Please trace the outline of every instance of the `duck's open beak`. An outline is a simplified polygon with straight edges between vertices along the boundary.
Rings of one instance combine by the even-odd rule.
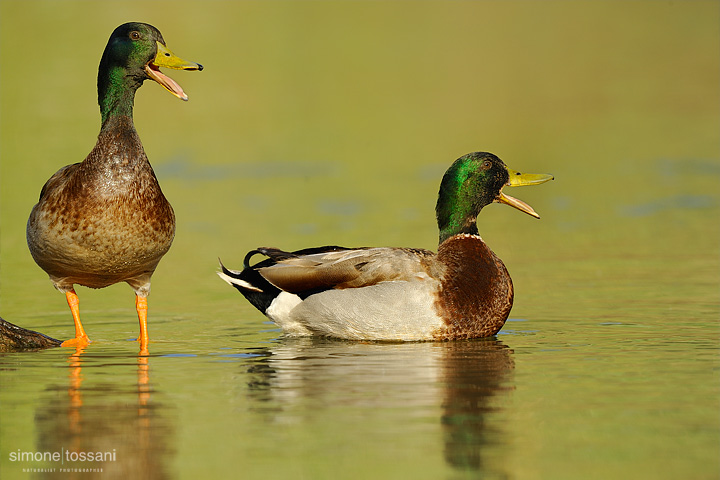
[[[514,186],[537,185],[554,179],[553,175],[543,174],[525,174],[512,170],[508,169],[509,176],[509,180],[506,186],[514,187]],[[511,196],[505,194],[501,191],[495,201],[501,203],[514,207],[536,218],[540,218],[533,208],[524,202]]]
[[[145,66],[145,70],[149,77],[161,85],[174,95],[182,100],[187,101],[188,97],[178,83],[169,77],[160,72],[159,67],[164,67],[179,70],[203,70],[203,66],[196,63],[183,60],[175,55],[164,45],[157,41],[157,53],[155,58]]]

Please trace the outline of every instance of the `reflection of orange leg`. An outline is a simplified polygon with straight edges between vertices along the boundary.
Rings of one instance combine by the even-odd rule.
[[[138,414],[140,417],[144,417],[148,415],[148,404],[150,397],[148,351],[145,349],[141,349],[141,351],[137,358],[138,366]]]
[[[140,327],[140,335],[138,338],[142,350],[147,350],[148,344],[147,312],[148,308],[147,302],[147,298],[136,294],[136,310],[137,310]]]
[[[66,293],[66,298],[72,314],[75,326],[75,338],[62,343],[61,346],[86,346],[90,341],[84,330],[80,320],[79,307],[79,300],[75,291],[72,289]]]
[[[83,380],[82,369],[82,360],[81,356],[84,352],[85,346],[77,346],[75,352],[68,359],[70,366],[70,384],[68,389],[68,393],[70,400],[70,405],[68,409],[68,417],[71,432],[76,435],[80,434],[82,430],[82,423],[81,408],[83,405],[81,386]]]

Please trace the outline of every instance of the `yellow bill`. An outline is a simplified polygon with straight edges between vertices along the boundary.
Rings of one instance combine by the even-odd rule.
[[[203,70],[203,66],[197,63],[187,61],[180,58],[175,55],[164,45],[157,41],[157,53],[155,59],[147,64],[145,70],[152,80],[156,81],[171,93],[182,100],[187,101],[188,97],[179,84],[159,70],[160,67],[164,67],[179,70],[195,70],[199,71]]]
[[[509,176],[509,180],[505,185],[510,187],[541,184],[554,179],[553,175],[545,174],[523,174],[514,170],[508,169]],[[526,203],[516,198],[505,194],[501,191],[495,201],[501,203],[508,205],[524,212],[536,218],[540,218],[533,208]]]

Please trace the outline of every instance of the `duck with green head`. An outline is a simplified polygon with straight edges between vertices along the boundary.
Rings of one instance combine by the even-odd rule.
[[[63,346],[82,346],[90,342],[80,321],[78,298],[73,285],[101,288],[120,282],[127,282],[136,292],[136,305],[140,326],[139,342],[142,348],[147,348],[147,300],[152,276],[161,258],[170,248],[175,233],[175,219],[173,209],[163,194],[133,124],[133,108],[135,93],[146,79],[154,80],[181,100],[188,100],[187,95],[178,84],[160,71],[159,67],[184,70],[203,70],[201,65],[180,59],[168,49],[160,32],[153,26],[143,23],[125,23],[114,30],[103,53],[99,68],[97,85],[102,124],[96,145],[82,162],[63,167],[48,180],[41,191],[39,200],[32,210],[27,225],[27,242],[34,260],[48,274],[56,289],[65,293],[75,324],[75,338],[64,342]]]
[[[498,157],[490,153],[476,152],[463,156],[454,162],[442,178],[436,209],[440,245],[437,253],[422,249],[402,248],[349,248],[330,246],[287,252],[274,248],[259,248],[248,253],[242,271],[230,270],[221,265],[220,277],[240,291],[247,300],[283,329],[286,334],[298,336],[316,335],[358,340],[388,340],[397,341],[442,340],[493,336],[501,329],[509,315],[513,301],[513,284],[505,266],[478,235],[476,219],[482,208],[494,201],[507,204],[539,219],[538,214],[527,204],[504,193],[503,187],[540,184],[552,179],[550,174],[523,174],[508,169]],[[250,259],[257,253],[270,257],[251,266]]]

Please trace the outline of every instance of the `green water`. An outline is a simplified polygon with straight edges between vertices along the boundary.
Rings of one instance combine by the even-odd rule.
[[[587,478],[715,479],[720,475],[720,109],[720,8],[717,2],[358,2],[138,2],[4,1],[0,1],[0,315],[10,321],[64,340],[74,334],[66,302],[32,260],[25,244],[25,222],[43,184],[60,166],[82,160],[93,145],[100,124],[94,85],[98,62],[110,32],[123,21],[140,20],[157,26],[176,55],[205,64],[205,71],[172,73],[191,98],[184,104],[150,81],[137,93],[135,124],[178,221],[177,239],[155,273],[150,301],[150,357],[139,357],[133,292],[124,284],[101,290],[77,289],[85,327],[93,343],[82,351],[66,349],[0,355],[0,473],[3,478],[428,478],[570,479]],[[500,204],[482,211],[478,230],[511,271],[517,294],[510,320],[495,339],[453,343],[379,344],[287,339],[215,275],[218,257],[237,269],[247,251],[262,244],[294,249],[323,244],[436,247],[433,207],[441,174],[455,158],[475,150],[493,151],[515,170],[554,173],[556,182],[509,192],[532,205],[543,218],[538,221]],[[112,452],[106,462],[12,462],[16,452]],[[101,468],[103,473],[64,473],[60,468]],[[23,469],[55,469],[54,473],[26,473]]]

